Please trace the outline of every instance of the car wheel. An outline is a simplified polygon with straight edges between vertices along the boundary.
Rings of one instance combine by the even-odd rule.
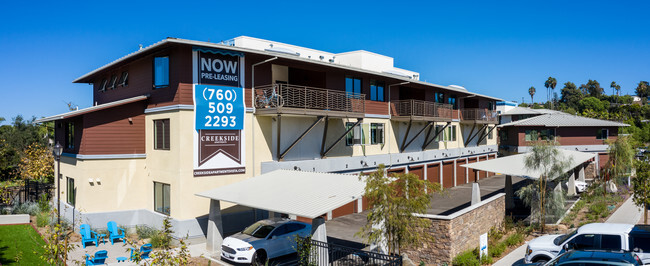
[[[537,263],[541,265],[545,264],[545,263],[549,261],[545,258],[540,258],[535,260],[532,262]]]
[[[259,250],[254,253],[252,257],[252,265],[259,266],[265,265],[267,261],[266,254],[263,250]]]

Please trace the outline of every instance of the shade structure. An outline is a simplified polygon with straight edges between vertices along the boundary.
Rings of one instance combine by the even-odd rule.
[[[199,193],[195,195],[216,200],[224,201],[254,208],[304,217],[313,219],[360,198],[364,194],[365,182],[356,175],[297,171],[287,170],[276,170],[235,183]]]
[[[517,176],[530,179],[538,179],[542,172],[538,170],[530,170],[525,167],[525,159],[530,153],[524,153],[510,156],[502,157],[490,160],[474,163],[462,165],[462,167],[483,171],[498,173],[506,175]],[[564,159],[570,162],[567,171],[576,167],[585,162],[590,160],[596,156],[595,154],[561,149],[557,149]]]

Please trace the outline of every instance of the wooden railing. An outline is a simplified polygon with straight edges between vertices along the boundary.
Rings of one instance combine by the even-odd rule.
[[[461,120],[472,120],[490,122],[498,122],[498,115],[496,111],[487,110],[487,109],[468,108],[466,109],[462,109],[461,112]]]
[[[403,100],[391,101],[394,105],[394,115],[401,116],[413,116],[436,117],[443,118],[452,119],[452,104],[447,104],[439,103],[410,99],[412,100]]]
[[[299,86],[286,84],[273,84],[271,85],[261,86],[255,89],[255,104],[257,109],[272,108],[297,108],[321,110],[350,112],[365,113],[365,94],[353,93],[347,93],[343,91],[333,90],[303,86]]]

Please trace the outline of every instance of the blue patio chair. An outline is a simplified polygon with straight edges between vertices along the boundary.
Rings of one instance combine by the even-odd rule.
[[[90,255],[86,254],[85,253],[86,265],[102,265],[106,264],[105,261],[108,257],[107,256],[107,251],[105,250],[100,250],[96,252],[95,252],[94,256],[91,260]]]
[[[118,227],[114,221],[109,221],[107,224],[107,229],[109,232],[109,237],[112,245],[114,244],[114,240],[117,239],[122,239],[122,241],[124,241],[125,235],[125,229],[121,228]]]
[[[145,244],[141,246],[140,249],[139,253],[140,259],[148,259],[150,258],[149,255],[152,250],[152,245],[150,244]],[[135,249],[133,248],[131,248],[130,260],[132,261],[136,259],[136,255],[134,253]]]
[[[91,230],[90,231],[90,226],[87,224],[81,224],[80,227],[80,232],[82,239],[82,244],[84,249],[86,247],[86,243],[91,242],[89,243],[95,242],[96,246],[98,246],[99,242],[99,235],[98,233]]]

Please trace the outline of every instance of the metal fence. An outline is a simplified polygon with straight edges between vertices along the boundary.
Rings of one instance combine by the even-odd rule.
[[[349,93],[341,91],[285,84],[273,84],[259,87],[255,89],[255,105],[257,109],[280,107],[284,107],[310,109],[336,111],[365,113],[365,94],[355,93]]]
[[[298,253],[299,265],[344,265],[348,266],[361,265],[378,265],[393,266],[402,265],[402,257],[397,255],[389,255],[352,248],[335,244],[318,241],[308,238],[298,238]]]
[[[21,204],[27,202],[37,202],[44,196],[47,201],[49,201],[53,195],[52,191],[54,188],[53,184],[46,183],[35,181],[28,180],[21,186],[9,187],[0,191],[2,193],[1,197],[8,200],[8,202],[0,202],[0,205],[8,206],[12,206],[17,204]]]
[[[416,116],[435,117],[451,119],[452,117],[452,104],[445,104],[412,99],[410,100],[402,100],[392,101],[395,107],[395,115],[402,116]]]
[[[498,120],[498,115],[496,111],[494,111],[486,109],[481,109],[470,108],[466,109],[463,109],[461,115],[462,113],[462,120],[476,120],[480,121],[497,122]]]

